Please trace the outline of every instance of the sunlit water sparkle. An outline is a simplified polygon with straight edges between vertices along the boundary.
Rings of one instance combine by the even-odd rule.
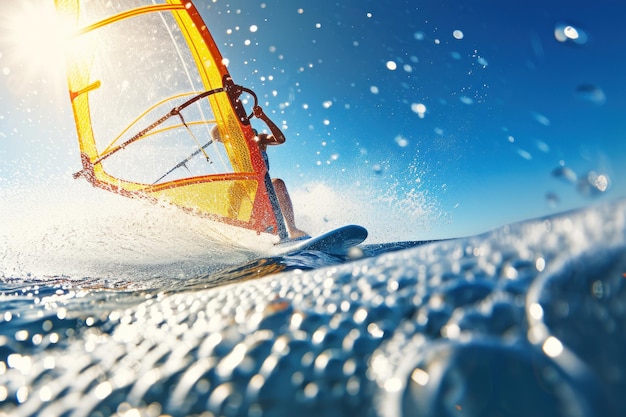
[[[462,415],[554,416],[619,415],[618,400],[626,385],[624,374],[625,354],[626,203],[622,202],[512,225],[475,237],[435,242],[401,250],[402,244],[363,246],[364,260],[326,259],[310,252],[279,259],[263,259],[191,279],[144,278],[140,290],[107,284],[106,280],[22,277],[2,279],[0,299],[4,313],[0,318],[0,414],[15,416],[50,415],[202,415],[354,415],[390,416]]]

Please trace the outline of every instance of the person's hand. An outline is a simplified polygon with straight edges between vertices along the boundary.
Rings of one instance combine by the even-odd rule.
[[[261,119],[263,119],[265,115],[263,109],[259,106],[254,106],[253,109],[253,115],[258,118]]]

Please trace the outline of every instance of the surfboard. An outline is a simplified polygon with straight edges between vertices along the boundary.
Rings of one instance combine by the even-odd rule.
[[[368,234],[367,230],[363,227],[358,225],[346,225],[313,237],[293,241],[289,241],[276,244],[273,251],[275,255],[284,255],[304,250],[319,251],[333,255],[346,255],[351,248],[361,243],[367,238]]]

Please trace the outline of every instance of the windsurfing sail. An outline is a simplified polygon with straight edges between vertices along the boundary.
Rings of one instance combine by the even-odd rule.
[[[257,101],[254,93],[234,83],[213,38],[199,13],[190,0],[128,0],[120,1],[82,0],[55,0],[57,12],[64,25],[72,28],[66,43],[66,64],[69,93],[74,115],[83,168],[74,177],[83,177],[97,187],[127,196],[164,200],[198,214],[237,226],[286,238],[287,234],[266,166],[255,140],[255,134],[250,123],[251,113],[244,107],[246,99]],[[211,135],[212,128],[220,133]]]

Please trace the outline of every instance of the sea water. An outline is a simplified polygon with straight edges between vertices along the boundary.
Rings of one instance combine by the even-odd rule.
[[[143,209],[141,203],[95,191],[84,181],[70,180],[81,164],[60,52],[50,45],[53,2],[3,1],[0,18],[0,416],[156,416],[160,415],[249,416],[621,416],[620,397],[625,391],[624,202],[605,203],[607,198],[624,197],[624,62],[623,7],[619,2],[588,3],[568,1],[484,2],[319,2],[301,7],[290,1],[197,2],[235,81],[256,91],[265,110],[287,133],[287,144],[271,150],[272,174],[287,180],[300,222],[314,234],[339,219],[366,225],[372,237],[348,259],[309,252],[274,259],[191,216],[177,216],[169,208]],[[605,201],[604,205],[505,226],[480,236],[427,243],[401,241],[473,233],[547,212],[545,204],[560,210],[589,204]],[[160,42],[146,56],[160,56]]]
[[[175,247],[194,245],[176,240],[150,267],[130,239],[109,248],[113,255],[137,254],[133,262],[94,264],[87,248],[67,275],[56,273],[61,266],[74,265],[63,256],[63,238],[69,246],[85,231],[48,230],[41,246],[34,251],[29,239],[5,231],[3,246],[3,275],[0,285],[0,416],[295,416],[606,416],[621,416],[620,397],[626,390],[626,201],[617,202],[509,225],[478,236],[433,242],[398,242],[364,245],[350,257],[339,258],[308,251],[280,258],[257,258],[244,251],[220,265],[205,265],[197,252],[185,257],[171,255]],[[57,248],[60,259],[34,274],[24,272],[47,260],[45,243]],[[225,248],[213,247],[211,253],[226,253]],[[23,242],[17,249],[8,238]],[[86,275],[80,264],[93,270]],[[146,225],[158,221],[147,216]],[[151,239],[136,240],[145,246]]]

